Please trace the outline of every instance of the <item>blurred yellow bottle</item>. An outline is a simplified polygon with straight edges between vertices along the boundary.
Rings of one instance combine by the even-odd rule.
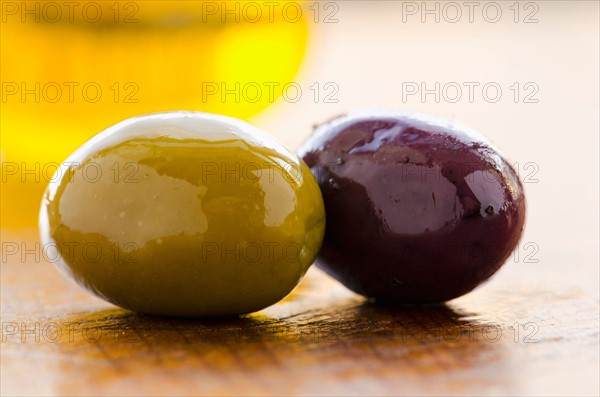
[[[2,1],[1,62],[2,99],[0,116],[2,169],[1,210],[1,226],[6,227],[35,226],[42,193],[58,163],[88,138],[110,125],[131,116],[156,111],[187,109],[219,113],[244,119],[261,111],[281,95],[283,86],[294,79],[305,52],[308,33],[308,14],[293,2],[108,1],[86,2],[28,2]]]

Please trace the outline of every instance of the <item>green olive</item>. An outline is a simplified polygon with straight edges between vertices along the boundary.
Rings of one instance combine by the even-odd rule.
[[[324,208],[320,191],[312,174],[303,161],[254,127],[236,119],[196,112],[168,112],[133,118],[120,123],[97,135],[71,155],[59,168],[45,193],[40,214],[40,229],[43,243],[56,249],[56,265],[84,287],[113,304],[142,313],[178,316],[214,316],[243,314],[260,310],[281,300],[295,288],[313,262],[322,242],[325,225]]]

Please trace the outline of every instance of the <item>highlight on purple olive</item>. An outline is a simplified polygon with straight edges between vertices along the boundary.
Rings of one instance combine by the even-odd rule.
[[[477,132],[449,121],[416,114],[387,111],[370,111],[344,115],[320,125],[298,151],[311,169],[322,191],[327,217],[324,242],[317,261],[318,266],[355,292],[378,301],[408,304],[440,303],[466,294],[491,277],[504,263],[518,243],[523,229],[525,217],[525,199],[522,185],[515,170],[490,142]]]

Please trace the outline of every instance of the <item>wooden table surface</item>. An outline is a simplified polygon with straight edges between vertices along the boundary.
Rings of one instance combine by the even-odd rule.
[[[413,308],[378,307],[349,292],[313,267],[299,288],[281,303],[253,315],[227,320],[179,320],[142,316],[112,306],[92,296],[61,276],[52,264],[33,254],[9,255],[4,251],[1,272],[1,381],[2,395],[289,395],[304,394],[315,395],[514,394],[598,394],[599,330],[597,280],[557,272],[553,266],[517,263],[512,259],[491,282],[470,294],[439,307]],[[3,248],[14,241],[35,252],[35,233],[2,232]]]

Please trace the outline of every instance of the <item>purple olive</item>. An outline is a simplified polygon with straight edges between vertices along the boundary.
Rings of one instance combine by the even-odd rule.
[[[447,301],[467,293],[489,278],[501,267],[519,241],[525,220],[525,197],[518,175],[504,157],[479,133],[454,123],[425,116],[395,112],[364,112],[341,116],[321,125],[298,151],[315,175],[323,195],[326,213],[326,230],[324,243],[317,262],[318,266],[352,290],[375,300],[402,303],[435,303]]]

